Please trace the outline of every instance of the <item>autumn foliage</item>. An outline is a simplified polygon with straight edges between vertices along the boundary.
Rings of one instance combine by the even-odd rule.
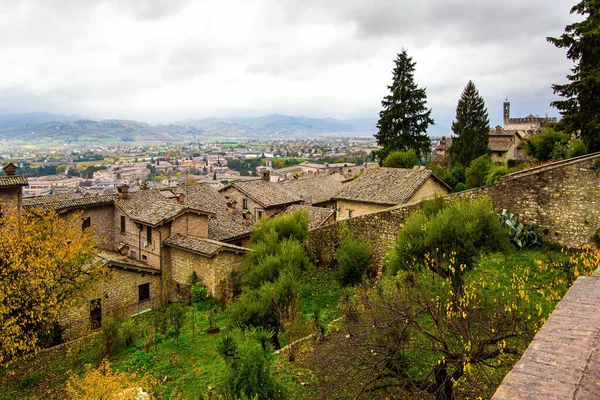
[[[63,312],[74,304],[77,300],[106,270],[100,264],[92,262],[96,254],[93,238],[89,229],[82,232],[82,223],[79,213],[64,218],[51,211],[34,210],[7,214],[0,221],[0,362],[37,348],[39,336],[47,333],[55,326]]]
[[[98,368],[94,368],[87,364],[85,373],[81,376],[72,375],[67,383],[66,389],[69,399],[74,400],[93,400],[102,399],[135,400],[149,400],[153,399],[152,392],[155,383],[152,379],[145,375],[112,370],[109,361],[103,360]]]

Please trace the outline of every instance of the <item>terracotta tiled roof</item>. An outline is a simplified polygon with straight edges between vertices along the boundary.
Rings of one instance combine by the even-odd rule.
[[[235,184],[229,185],[237,189],[251,198],[262,206],[266,208],[277,206],[302,202],[302,199],[294,194],[290,193],[277,184],[260,179],[256,180],[252,180],[233,183]]]
[[[220,241],[246,236],[251,232],[250,228],[243,224],[243,219],[241,213],[231,214],[227,211],[227,203],[225,197],[209,184],[199,184],[190,186],[173,188],[173,192],[177,194],[185,194],[184,200],[184,204],[191,208],[196,208],[213,212],[215,215],[210,218],[208,226],[209,238]]]
[[[38,208],[46,210],[52,210],[59,211],[74,208],[111,204],[113,203],[115,196],[111,195],[80,197],[76,197],[71,194],[64,195],[51,195],[28,198],[23,199],[23,204],[24,208]],[[73,196],[70,199],[69,196]]]
[[[211,257],[217,254],[221,251],[227,251],[240,252],[244,253],[249,250],[246,248],[232,245],[214,240],[185,235],[178,234],[163,241],[165,245],[191,251],[203,255]]]
[[[0,188],[4,188],[22,186],[27,186],[28,182],[26,177],[21,175],[18,175],[14,176],[4,176],[0,177]]]
[[[43,204],[58,202],[66,201],[80,198],[84,197],[76,193],[62,193],[58,194],[52,194],[40,196],[30,197],[23,198],[22,202],[23,206],[29,206]]]
[[[334,211],[327,208],[315,207],[308,205],[290,205],[280,213],[277,214],[277,216],[282,215],[289,215],[299,210],[307,213],[309,225],[309,229],[314,229],[319,227],[323,225],[334,213]]]
[[[330,174],[325,176],[321,176],[302,179],[295,179],[276,183],[288,191],[300,196],[306,203],[311,204],[319,203],[331,200],[334,197],[343,189],[343,183],[338,179]]]
[[[173,219],[189,210],[187,207],[168,200],[156,190],[145,190],[136,192],[129,193],[128,198],[124,199],[117,197],[115,199],[115,205],[128,215],[132,220],[153,226],[157,226]]]
[[[423,169],[379,168],[373,168],[365,171],[364,174],[354,180],[347,183],[336,198],[342,200],[391,205],[406,203],[413,195],[425,182],[429,177],[434,176],[431,171]]]
[[[123,269],[130,269],[142,272],[156,273],[160,273],[160,270],[140,261],[133,259],[129,257],[113,251],[100,251],[92,262],[100,262],[106,265],[115,267],[119,267]]]

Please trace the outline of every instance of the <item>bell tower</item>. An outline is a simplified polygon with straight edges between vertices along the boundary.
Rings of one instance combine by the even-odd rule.
[[[509,121],[508,121],[510,117],[510,103],[508,100],[508,96],[503,104],[503,111],[504,125],[507,125]]]

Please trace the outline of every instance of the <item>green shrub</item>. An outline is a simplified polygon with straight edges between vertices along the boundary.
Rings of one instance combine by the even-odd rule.
[[[113,354],[122,348],[123,344],[123,338],[121,328],[121,322],[114,318],[108,318],[102,320],[102,327],[101,327],[104,344],[105,354]]]
[[[279,340],[278,335],[279,331],[282,327],[282,318],[289,307],[297,297],[300,289],[297,276],[289,274],[283,274],[274,282],[270,282],[263,285],[256,289],[244,291],[237,302],[233,303],[230,308],[230,321],[234,326],[247,327],[261,327],[273,330],[273,338],[275,346],[279,349]]]
[[[455,187],[454,191],[457,192],[461,192],[467,189],[467,187],[464,182],[459,182]]]
[[[196,303],[201,302],[202,302],[208,299],[209,295],[208,289],[202,282],[198,281],[194,282],[196,283],[192,283],[190,290],[192,298],[192,301]]]
[[[277,250],[275,254],[267,254],[262,257],[255,257],[251,258],[245,263],[243,283],[251,288],[257,288],[265,283],[275,281],[282,273],[286,272],[294,274],[298,274],[307,268],[309,261],[304,248],[297,240],[287,239],[277,243],[272,243],[271,246]]]
[[[422,210],[425,215],[429,217],[434,216],[446,207],[446,202],[444,198],[437,195],[432,198],[422,201]]]
[[[542,133],[531,138],[526,144],[526,150],[527,154],[542,162],[565,157],[569,140],[572,137],[568,134],[555,130],[551,127],[546,127]]]
[[[508,173],[508,168],[505,164],[500,166],[491,166],[486,177],[485,182],[486,185],[490,185],[495,183],[496,182],[501,178]]]
[[[337,281],[343,286],[355,285],[362,282],[363,277],[371,259],[372,252],[371,245],[369,242],[353,236],[347,236],[342,242],[340,247],[336,253],[337,266],[334,275]]]
[[[218,353],[224,363],[223,371],[218,383],[218,390],[224,397],[232,399],[248,398],[257,399],[283,399],[287,397],[283,387],[272,377],[272,366],[274,357],[272,353],[272,348],[265,340],[260,340],[264,335],[251,332],[238,332],[226,335],[222,338],[217,346]]]
[[[121,329],[121,333],[124,347],[132,346],[135,342],[140,336],[140,332],[139,332],[137,323],[133,319],[129,318],[122,322],[120,327]]]
[[[461,164],[457,162],[458,163],[455,163],[451,170],[451,174],[455,179],[457,183],[460,182],[465,182],[466,178],[466,167]]]
[[[156,359],[153,353],[142,351],[140,350],[133,353],[126,364],[127,367],[134,369],[144,369],[154,365]]]
[[[186,313],[185,307],[180,303],[173,303],[168,308],[167,314],[172,326],[174,332],[174,336],[176,340],[179,338],[180,332],[187,318]]]
[[[308,217],[306,212],[299,210],[290,215],[281,216],[271,220],[264,220],[254,227],[251,237],[251,242],[254,244],[265,241],[269,243],[286,239],[295,239],[302,242],[305,239],[308,232]]]
[[[580,139],[576,139],[571,142],[571,143],[567,151],[567,158],[571,158],[581,156],[587,154],[587,149],[585,143]]]
[[[158,334],[166,335],[169,325],[169,321],[165,307],[162,307],[155,311],[154,318],[154,324],[155,332]]]
[[[399,233],[397,240],[394,254],[391,260],[393,271],[400,269],[409,270],[416,267],[431,266],[437,262],[437,267],[446,268],[449,256],[453,253],[457,266],[463,265],[470,269],[476,257],[482,252],[501,250],[507,250],[510,246],[508,234],[493,209],[491,201],[487,198],[479,198],[471,201],[460,199],[451,204],[434,216],[429,217],[422,212],[415,213],[407,221]]]
[[[420,162],[420,158],[417,154],[414,149],[410,149],[406,151],[394,151],[388,154],[386,158],[383,160],[382,165],[384,167],[399,168],[411,168],[415,166]]]
[[[467,188],[474,188],[479,187],[485,185],[487,176],[489,172],[493,165],[491,158],[487,155],[485,155],[477,158],[472,161],[470,165],[466,170],[465,174],[466,180],[466,184]]]

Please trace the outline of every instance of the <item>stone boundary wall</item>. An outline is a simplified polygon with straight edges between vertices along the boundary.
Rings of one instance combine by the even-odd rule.
[[[519,361],[504,379],[491,399],[498,400],[522,400],[569,399],[579,400],[600,399],[600,315],[597,311],[600,304],[600,270],[589,277],[579,277],[556,307],[547,321],[536,335]]]
[[[591,242],[591,238],[600,228],[600,171],[597,166],[600,162],[600,152],[589,155],[561,161],[521,171],[507,176],[493,185],[446,196],[447,202],[462,197],[474,198],[481,196],[489,196],[498,211],[506,209],[517,216],[520,222],[527,224],[532,223],[546,241],[572,247],[580,247]],[[373,248],[373,266],[380,266],[387,252],[393,249],[398,232],[410,215],[421,207],[421,202],[392,207],[385,210],[330,224],[310,231],[305,243],[310,258],[318,266],[325,267],[333,264],[336,251],[344,234],[349,233],[369,241]]]

